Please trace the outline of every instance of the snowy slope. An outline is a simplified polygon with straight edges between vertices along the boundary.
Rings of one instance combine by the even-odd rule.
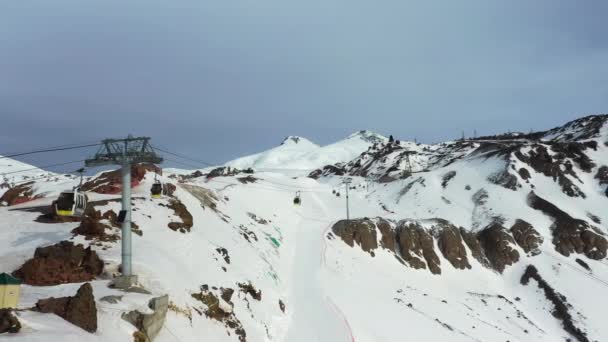
[[[231,167],[261,169],[250,175],[181,178],[187,171],[165,172],[162,181],[178,186],[173,196],[154,201],[147,193],[155,177],[150,173],[134,188],[133,217],[143,234],[133,236],[134,269],[150,295],[124,293],[107,287],[120,262],[120,242],[88,240],[70,233],[79,223],[44,223],[34,221],[41,213],[24,207],[45,207],[62,188],[44,179],[36,181],[36,187],[47,187],[46,197],[14,207],[0,208],[0,271],[11,272],[32,256],[34,249],[68,239],[92,246],[106,263],[106,272],[93,282],[100,328],[92,335],[55,316],[28,311],[17,312],[24,328],[9,341],[39,341],[58,338],[68,341],[131,341],[135,328],[120,318],[122,313],[133,309],[145,310],[149,298],[168,293],[172,305],[157,341],[239,341],[235,321],[246,332],[245,341],[519,341],[608,341],[603,309],[608,303],[608,263],[599,243],[595,250],[577,249],[567,255],[558,250],[562,240],[577,243],[581,235],[556,237],[555,219],[530,204],[531,193],[544,199],[569,216],[590,225],[582,244],[596,243],[608,234],[608,198],[604,193],[608,183],[600,177],[602,166],[608,166],[608,116],[600,116],[551,130],[540,139],[489,139],[422,146],[408,142],[366,141],[356,134],[336,144],[320,147],[302,139],[289,139],[278,148],[228,163]],[[354,179],[349,192],[351,219],[381,218],[389,224],[352,232],[353,247],[348,245],[348,234],[337,234],[336,222],[345,218],[345,191],[341,182],[346,175]],[[521,280],[529,265],[534,265],[544,282],[565,298],[570,322],[586,335],[577,335],[552,313],[554,306],[534,278],[525,286]],[[40,298],[73,294],[80,283],[43,287],[24,285],[20,308],[29,308]],[[229,301],[220,298],[219,304],[234,315],[230,324],[205,316],[210,307],[195,297],[210,293],[219,298],[227,288],[236,290]],[[528,222],[543,240],[530,252],[514,241],[512,228],[519,219]],[[173,231],[168,225],[181,219],[167,205],[176,199],[183,203],[194,220],[190,231]],[[92,200],[109,200],[94,207],[101,212],[120,209],[115,195],[89,194]],[[277,168],[321,168],[328,163],[336,168],[323,169],[314,177],[296,177]],[[459,244],[458,237],[467,234],[482,242],[481,255],[467,242]],[[485,239],[485,233],[498,222],[503,240]],[[238,287],[246,283],[261,291],[259,300]],[[107,295],[123,295],[121,302],[112,304],[100,300]],[[491,253],[510,262],[499,270]],[[296,190],[302,193],[302,206],[294,206],[292,200]],[[417,226],[416,235],[404,235],[402,226]],[[458,229],[448,240],[446,233],[449,223]],[[413,253],[409,259],[401,253],[407,247]],[[458,267],[454,261],[466,261],[469,267]],[[431,262],[435,262],[440,272],[431,272]]]
[[[322,166],[339,162],[346,162],[351,160],[367,149],[375,143],[386,142],[386,138],[377,134],[367,131],[361,131],[353,134],[345,139],[329,145],[323,146],[319,146],[304,138],[291,136],[286,138],[280,146],[261,153],[237,159],[226,163],[226,166],[234,167],[240,169],[245,169],[250,168],[269,171],[310,171]]]

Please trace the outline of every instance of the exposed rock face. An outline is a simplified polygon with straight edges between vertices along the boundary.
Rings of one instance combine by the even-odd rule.
[[[518,172],[520,176],[523,180],[527,180],[531,178],[530,171],[529,173],[528,169],[521,167]]]
[[[554,309],[551,314],[556,318],[562,321],[562,325],[565,331],[572,335],[574,337],[580,342],[590,342],[587,336],[588,335],[576,326],[574,320],[569,311],[572,306],[566,301],[566,297],[556,292],[540,275],[537,269],[533,265],[529,265],[527,268],[520,281],[522,285],[529,285],[530,279],[534,279],[537,283],[539,289],[543,290],[545,297],[554,305]]]
[[[158,335],[164,324],[169,305],[169,298],[167,294],[166,296],[157,297],[150,300],[148,306],[153,312],[148,314],[142,313],[136,310],[125,313],[121,317],[132,324],[139,330],[139,337],[142,341],[147,342],[151,341]]]
[[[449,172],[442,176],[442,182],[441,184],[443,188],[446,188],[451,179],[453,179],[456,175],[456,171],[449,171]]]
[[[518,218],[510,230],[513,236],[518,245],[527,253],[531,252],[535,255],[539,253],[538,249],[542,243],[543,239],[540,235],[534,228],[532,225],[525,221]]]
[[[516,190],[518,186],[518,182],[517,177],[512,174],[506,170],[501,171],[493,174],[488,177],[488,181],[494,184],[499,185],[507,189]]]
[[[250,168],[249,168],[245,170],[241,170],[236,168],[228,167],[220,167],[214,169],[207,174],[206,178],[211,178],[223,176],[235,176],[241,174],[253,174],[254,170]]]
[[[209,289],[208,285],[202,285],[200,293],[195,293],[190,296],[202,303],[207,307],[203,311],[206,317],[222,323],[229,329],[233,330],[238,337],[240,342],[246,342],[246,333],[240,321],[234,313],[233,308],[234,304],[228,300],[227,302],[222,296],[219,297],[211,291]],[[226,293],[226,289],[223,289],[223,293]]]
[[[528,203],[531,207],[544,213],[553,218],[554,222],[552,226],[553,238],[553,243],[557,251],[564,256],[568,256],[572,253],[585,254],[589,259],[601,260],[607,256],[608,242],[605,237],[595,232],[595,229],[584,220],[576,219],[572,217],[551,203],[531,192],[528,197]]]
[[[262,300],[262,292],[261,290],[257,290],[251,283],[239,283],[238,285],[240,289],[243,293],[248,294],[254,299],[258,301]],[[229,302],[229,300],[226,301]]]
[[[398,223],[397,228],[397,241],[399,245],[402,258],[412,267],[416,269],[426,268],[428,264],[429,270],[434,274],[441,274],[440,261],[434,250],[433,237],[418,223],[405,220]]]
[[[171,199],[167,207],[173,210],[178,217],[180,217],[182,222],[176,222],[174,221],[169,223],[168,226],[171,229],[175,231],[179,231],[183,233],[189,232],[193,225],[193,218],[191,214],[188,210],[186,206],[180,201],[175,199]]]
[[[603,185],[608,184],[608,166],[606,166],[604,165],[599,168],[595,176],[595,179],[598,179],[600,185]]]
[[[569,157],[576,161],[584,171],[589,172],[589,168],[593,164],[586,155],[582,144],[570,143],[566,144],[556,143],[552,145],[552,150],[557,153],[552,157],[545,146],[541,145],[537,145],[525,156],[520,150],[515,153],[516,158],[529,165],[536,171],[554,179],[562,188],[563,192],[572,197],[585,197],[585,194],[565,175],[569,175],[578,178],[576,174],[572,168],[572,164],[565,158]],[[565,167],[565,172],[561,169]]]
[[[33,182],[28,182],[30,183],[21,184],[11,188],[4,193],[0,198],[0,203],[5,202],[8,206],[24,203],[40,197],[41,196],[33,196],[33,190],[32,188]]]
[[[458,228],[446,221],[439,221],[439,230],[437,230],[437,234],[438,246],[444,257],[457,269],[470,269],[471,267],[467,258],[466,248],[464,246],[462,237]]]
[[[90,247],[85,249],[82,245],[75,245],[71,242],[63,241],[55,245],[37,248],[34,255],[34,258],[29,260],[12,274],[21,279],[26,284],[40,286],[58,285],[64,283],[75,283],[89,281],[93,279],[103,271],[103,263],[95,251],[92,251]]]
[[[163,194],[167,196],[171,196],[172,197],[177,188],[176,187],[174,184],[169,183],[165,183],[162,185],[163,189]]]
[[[112,211],[110,215],[107,211],[103,217],[100,212],[95,210],[92,206],[88,206],[82,218],[80,225],[71,232],[74,234],[85,236],[86,240],[94,239],[107,240],[106,229],[112,229],[107,225],[99,221],[106,218],[112,222],[116,221],[116,214]]]
[[[497,223],[492,223],[478,234],[478,238],[484,251],[485,255],[493,268],[501,273],[504,271],[505,267],[513,264],[519,260],[519,253],[509,245],[515,243],[514,239],[506,231],[506,229]]]
[[[482,264],[488,266],[489,266],[489,261],[485,257],[480,243],[475,233],[468,231],[461,227],[460,230],[460,234],[466,244],[471,252],[472,256]]]
[[[364,218],[365,219],[345,220],[338,221],[332,228],[334,234],[342,238],[343,241],[350,246],[353,247],[356,242],[364,251],[370,253],[373,257],[374,253],[374,250],[378,248],[377,239],[377,234],[374,222],[370,219]]]
[[[381,234],[381,238],[380,243],[382,247],[391,251],[395,251],[396,243],[396,237],[395,232],[393,228],[389,222],[381,218],[376,218],[376,225]]]
[[[85,283],[80,287],[75,296],[71,297],[51,298],[39,300],[36,305],[36,310],[45,313],[53,313],[61,317],[67,321],[87,331],[92,333],[97,330],[97,311],[92,288],[89,283]]]
[[[18,333],[21,329],[21,325],[18,319],[12,313],[11,309],[0,309],[0,334],[7,333]]]
[[[122,179],[121,170],[119,169],[114,171],[104,172],[98,177],[84,183],[80,188],[84,191],[88,191],[105,194],[116,194],[122,191]],[[136,164],[131,166],[131,186],[134,187],[138,185],[145,176],[146,172],[154,172],[162,174],[162,170],[153,164],[145,164]]]

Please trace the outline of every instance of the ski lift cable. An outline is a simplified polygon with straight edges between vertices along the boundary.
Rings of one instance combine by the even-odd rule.
[[[55,149],[59,149],[67,147],[73,147],[82,145],[99,144],[99,143],[94,142],[90,142],[74,143],[55,146],[47,147],[49,146],[43,146],[35,148],[29,151],[9,152],[4,152],[0,153],[1,158],[2,157],[9,157],[9,155],[37,152],[38,150]]]
[[[71,150],[76,149],[80,149],[90,147],[98,146],[102,145],[99,143],[95,143],[97,144],[90,144],[68,147],[54,148],[44,149],[26,152],[19,153],[0,156],[0,159],[4,159],[16,157],[21,156],[41,153],[45,153],[57,151]]]
[[[14,171],[2,173],[0,173],[1,176],[14,174],[38,170],[47,171],[45,168],[49,168],[61,166],[78,163],[84,162],[86,160],[76,160],[78,161],[73,161],[60,163],[45,165],[38,167],[31,168]]]
[[[208,162],[186,156],[173,152],[171,152],[156,145],[152,147],[161,152],[165,153],[187,160],[208,166],[214,166],[219,164],[208,163]]]

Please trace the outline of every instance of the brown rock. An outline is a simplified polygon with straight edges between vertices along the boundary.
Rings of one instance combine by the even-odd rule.
[[[12,313],[11,309],[0,309],[0,334],[7,333],[17,333],[21,330],[21,325],[18,319]]]
[[[415,222],[405,221],[401,221],[397,226],[397,241],[399,245],[402,258],[412,267],[416,269],[426,268],[428,266],[430,271],[434,274],[441,274],[439,258],[435,252],[433,238],[421,225]]]
[[[532,225],[525,221],[518,218],[510,230],[513,236],[518,245],[527,253],[534,252],[532,253],[539,254],[538,249],[542,243],[543,239],[540,235],[534,228]]]
[[[75,283],[92,280],[103,271],[103,263],[96,253],[89,247],[85,249],[82,245],[75,245],[71,242],[67,241],[62,241],[55,245],[37,248],[35,252],[34,258],[27,261],[17,270],[13,274],[20,279],[26,284],[40,286],[46,286],[67,283]]]
[[[19,204],[27,202],[40,197],[41,196],[33,196],[33,191],[32,187],[34,183],[29,181],[28,183],[18,185],[7,190],[0,198],[0,203],[6,202],[10,206]]]
[[[552,226],[553,238],[553,243],[557,251],[564,256],[568,256],[572,253],[585,254],[589,259],[600,260],[607,256],[608,246],[608,242],[605,237],[596,233],[597,229],[585,221],[580,219],[575,219],[563,211],[553,204],[531,192],[528,197],[528,204],[533,208],[540,211],[553,218],[554,222]]]
[[[169,203],[168,208],[172,209],[175,213],[180,218],[182,222],[170,222],[168,225],[169,228],[175,231],[179,231],[183,233],[190,232],[190,230],[193,225],[193,217],[189,212],[186,206],[180,201],[176,199],[171,199]]]
[[[458,230],[460,230],[460,234],[466,244],[471,252],[472,256],[482,264],[488,266],[489,266],[489,261],[485,257],[480,243],[475,233],[466,230],[466,229],[462,227]]]
[[[521,167],[518,172],[520,176],[523,180],[527,180],[531,178],[530,171],[529,173],[528,169]]]
[[[378,248],[376,227],[373,221],[367,218],[362,219],[348,220],[343,220],[336,222],[332,228],[333,233],[341,238],[347,244],[353,248],[356,242],[364,251],[370,253],[373,257],[374,253],[374,250]]]
[[[519,260],[519,253],[509,245],[515,243],[514,239],[506,232],[506,229],[497,223],[492,223],[477,235],[485,255],[493,268],[501,273],[503,272],[506,266],[513,264]]]
[[[600,185],[608,184],[608,166],[602,165],[604,166],[599,167],[594,179],[598,179]]]
[[[471,267],[468,261],[467,256],[466,249],[463,243],[463,240],[458,228],[446,221],[441,220],[437,226],[438,230],[437,236],[438,246],[444,257],[457,269],[470,269]]]
[[[376,221],[376,225],[381,234],[381,238],[380,243],[382,247],[391,251],[395,251],[396,241],[395,231],[389,221],[379,218]]]
[[[84,191],[90,191],[105,194],[116,194],[121,192],[122,188],[122,180],[121,169],[105,172],[93,179],[84,183],[81,188]],[[154,172],[162,174],[162,170],[155,165],[151,164],[136,164],[131,166],[131,186],[134,187],[138,185],[145,176],[146,172]]]
[[[78,290],[75,296],[71,297],[51,298],[39,300],[36,305],[36,310],[45,313],[53,313],[59,316],[77,326],[87,331],[92,333],[97,330],[97,311],[92,288],[90,283],[84,283]]]

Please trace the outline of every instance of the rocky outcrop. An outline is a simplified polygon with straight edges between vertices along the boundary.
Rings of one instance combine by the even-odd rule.
[[[404,220],[397,225],[396,232],[396,236],[402,258],[412,267],[416,269],[423,269],[428,267],[433,274],[441,274],[440,261],[434,250],[434,241],[432,236],[425,230],[423,226],[416,222]]]
[[[573,159],[583,171],[590,172],[590,168],[593,164],[584,152],[584,145],[573,143],[564,144],[558,143],[552,144],[552,150],[556,153],[552,156],[544,145],[535,145],[526,156],[520,151],[515,152],[515,156],[521,161],[531,166],[537,172],[541,173],[557,182],[561,186],[564,193],[571,197],[586,197],[579,187],[575,185],[567,175],[578,178],[568,158]]]
[[[585,332],[575,326],[575,321],[570,313],[571,305],[567,302],[566,297],[558,293],[542,278],[537,269],[533,265],[529,265],[527,268],[520,281],[522,285],[528,285],[531,279],[535,280],[539,289],[541,289],[544,293],[546,298],[553,304],[554,308],[552,312],[553,316],[561,321],[564,329],[567,332],[580,342],[590,342],[590,341]]]
[[[521,167],[518,171],[518,173],[522,179],[526,181],[531,178],[531,175],[528,169]]]
[[[176,187],[174,184],[170,183],[163,183],[162,186],[162,191],[163,195],[172,197],[177,188]]]
[[[381,218],[376,218],[376,225],[381,234],[381,238],[380,242],[380,246],[391,251],[396,251],[396,236],[395,231],[389,221],[385,220]]]
[[[516,190],[519,184],[516,176],[512,175],[508,170],[503,170],[490,175],[487,179],[490,183],[501,186],[507,189]]]
[[[533,208],[540,211],[553,218],[554,222],[551,228],[553,236],[553,243],[557,251],[564,256],[568,256],[572,253],[585,254],[589,259],[600,260],[607,256],[608,242],[605,237],[599,234],[597,229],[585,221],[580,219],[575,219],[563,211],[553,204],[531,192],[528,197],[528,204]]]
[[[0,197],[0,204],[4,203],[9,206],[15,205],[27,202],[42,197],[40,196],[34,196],[32,187],[34,183],[29,181],[28,183],[22,184],[12,187],[5,192]]]
[[[446,221],[440,220],[436,228],[435,228],[439,250],[441,251],[443,255],[452,265],[454,267],[458,269],[470,269],[471,267],[467,257],[467,254],[463,239],[458,228]]]
[[[456,175],[456,171],[452,171],[454,170],[448,172],[442,176],[442,182],[441,184],[443,188],[446,188],[452,178],[453,179]]]
[[[122,188],[122,178],[121,169],[105,172],[93,179],[86,182],[81,186],[81,190],[105,194],[116,194],[121,192]],[[143,164],[136,164],[131,166],[131,186],[134,187],[138,185],[143,179],[147,172],[162,174],[162,170],[154,164],[141,163]]]
[[[472,256],[483,265],[489,266],[489,261],[485,257],[480,243],[475,233],[466,230],[465,228],[461,227],[459,230],[461,236],[471,252]]]
[[[536,231],[532,225],[525,221],[518,218],[510,230],[513,236],[518,245],[527,253],[531,253],[534,255],[541,253],[538,249],[542,243],[543,239],[537,230]]]
[[[374,222],[367,218],[362,219],[348,220],[343,220],[336,222],[332,228],[333,233],[341,238],[349,246],[354,247],[355,243],[359,245],[364,251],[370,253],[373,257],[374,253],[374,250],[378,248],[376,227]]]
[[[598,179],[600,185],[604,185],[608,184],[608,166],[602,165],[604,166],[599,167],[594,179]]]
[[[5,309],[0,309],[0,334],[9,333],[18,333],[21,329],[21,325],[19,321],[16,316],[12,313],[11,309]]]
[[[168,295],[154,298],[149,301],[148,306],[152,311],[152,313],[142,313],[136,310],[131,311],[122,315],[123,319],[132,324],[137,328],[139,333],[138,335],[141,341],[146,342],[152,341],[158,334],[164,325],[169,306],[169,299]]]
[[[43,313],[53,313],[61,317],[67,321],[91,333],[97,331],[97,311],[92,286],[88,283],[84,283],[78,290],[75,296],[71,297],[51,298],[39,300],[36,304],[36,310]]]
[[[33,258],[27,261],[17,270],[12,273],[26,284],[30,285],[43,286],[56,285],[66,283],[76,283],[93,280],[98,275],[102,273],[104,265],[96,252],[89,247],[85,249],[82,245],[75,245],[71,242],[67,241],[63,241],[51,246],[37,248]]]
[[[478,238],[483,249],[485,255],[494,269],[501,273],[504,271],[505,267],[513,264],[519,260],[519,253],[515,249],[511,247],[511,244],[515,244],[515,240],[507,232],[505,228],[498,223],[492,223],[478,234]]]
[[[111,230],[111,227],[99,221],[103,219],[107,219],[113,222],[116,220],[116,215],[112,210],[112,215],[107,212],[102,216],[101,212],[94,210],[93,206],[88,206],[82,218],[80,225],[76,228],[72,230],[72,234],[80,235],[84,236],[87,240],[95,239],[102,240],[108,240],[109,238],[106,233],[106,229]]]
[[[171,199],[167,207],[173,210],[176,216],[178,216],[181,220],[181,222],[175,221],[168,223],[168,227],[173,230],[183,233],[189,232],[193,225],[193,218],[191,214],[188,210],[186,206],[180,201],[176,199]]]
[[[222,295],[219,296],[215,294],[210,290],[208,285],[202,285],[199,293],[193,293],[191,296],[198,301],[205,305],[203,311],[206,317],[220,322],[226,326],[226,328],[232,330],[238,337],[240,342],[246,342],[246,333],[240,321],[234,313],[233,308],[234,304],[230,300],[230,296],[225,296],[226,292],[234,293],[233,289],[222,289]]]

